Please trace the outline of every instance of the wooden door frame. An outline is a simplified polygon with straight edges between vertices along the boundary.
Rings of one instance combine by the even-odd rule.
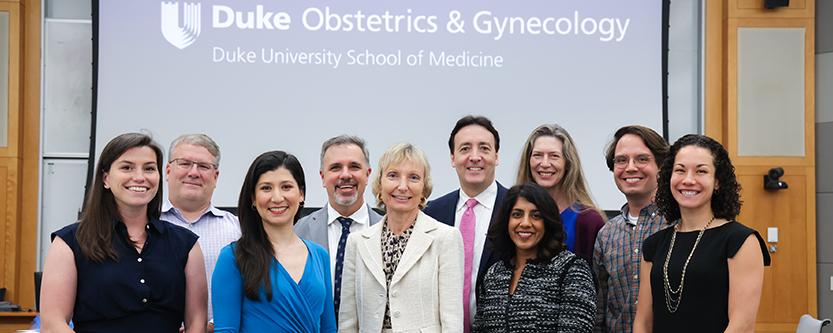
[[[816,235],[815,164],[815,0],[792,0],[788,8],[769,10],[763,8],[763,0],[706,0],[705,13],[705,81],[705,134],[722,143],[726,148],[735,166],[752,167],[765,165],[799,167],[807,168],[806,205],[807,297],[807,308],[809,315],[817,316]],[[737,142],[738,138],[737,126],[738,76],[737,32],[739,27],[801,27],[806,29],[805,40],[805,120],[805,157],[764,157],[738,156]],[[795,325],[762,324],[755,327],[760,331],[795,331]],[[741,186],[762,186],[760,182]]]

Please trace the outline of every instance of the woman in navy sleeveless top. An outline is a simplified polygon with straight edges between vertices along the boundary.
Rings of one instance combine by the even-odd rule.
[[[81,220],[52,234],[53,241],[45,262],[42,289],[41,315],[43,332],[72,332],[68,325],[71,316],[77,332],[178,332],[184,321],[186,332],[206,332],[207,289],[203,257],[194,233],[159,219],[162,199],[161,181],[162,150],[149,136],[137,133],[127,133],[116,137],[107,144],[101,154],[92,188]]]

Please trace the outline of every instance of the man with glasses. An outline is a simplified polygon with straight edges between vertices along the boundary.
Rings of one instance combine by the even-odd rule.
[[[232,214],[212,206],[211,200],[219,174],[220,151],[218,146],[209,136],[202,134],[185,134],[172,141],[169,152],[169,161],[165,169],[168,186],[168,199],[163,203],[161,219],[186,228],[200,236],[198,241],[203,252],[209,293],[208,306],[208,332],[213,332],[213,311],[211,301],[211,278],[221,249],[230,243],[239,239],[241,235],[239,219]]]
[[[612,171],[616,185],[625,196],[628,202],[621,207],[621,213],[613,218],[600,230],[595,243],[593,267],[599,283],[597,297],[596,332],[631,332],[634,319],[639,288],[640,267],[642,255],[642,244],[645,238],[667,226],[664,217],[659,215],[654,199],[657,188],[657,176],[659,167],[667,154],[669,147],[665,139],[650,128],[636,125],[621,127],[607,147],[606,158],[608,168]]]

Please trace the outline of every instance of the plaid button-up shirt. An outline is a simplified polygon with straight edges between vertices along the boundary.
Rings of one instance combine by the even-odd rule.
[[[640,209],[638,221],[634,224],[627,219],[629,213],[627,203],[622,207],[621,213],[609,221],[600,231],[596,239],[594,250],[594,270],[599,282],[597,298],[596,332],[632,332],[639,289],[640,267],[642,256],[642,243],[650,235],[668,226],[664,217],[659,214],[655,202]]]

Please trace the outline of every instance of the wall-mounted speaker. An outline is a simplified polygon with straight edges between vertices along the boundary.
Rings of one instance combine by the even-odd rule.
[[[764,3],[764,7],[768,9],[773,9],[779,7],[789,7],[789,0],[765,0]]]

